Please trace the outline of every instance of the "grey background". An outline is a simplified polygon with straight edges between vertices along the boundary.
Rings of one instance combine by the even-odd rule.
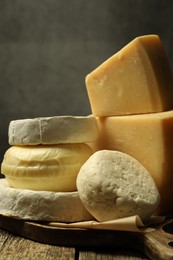
[[[173,1],[145,0],[93,0],[89,1],[81,0],[0,0],[0,160],[2,161],[3,155],[8,147],[8,126],[10,121],[16,119],[43,116],[66,115],[87,115],[91,112],[85,85],[85,76],[102,62],[112,55],[135,37],[144,34],[159,34],[167,52],[170,58],[171,66],[173,63],[173,50],[172,46],[173,42]]]

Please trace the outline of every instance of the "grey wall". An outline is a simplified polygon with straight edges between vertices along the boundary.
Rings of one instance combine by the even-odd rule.
[[[143,0],[94,0],[90,1],[82,0],[0,0],[0,160],[2,161],[3,155],[8,146],[8,126],[10,121],[16,119],[42,116],[65,115],[69,114],[74,115],[86,115],[91,112],[85,86],[85,76],[102,62],[121,48],[136,36],[153,33],[159,34],[164,44],[170,59],[171,64],[173,64],[173,51],[172,47],[173,39],[173,24],[172,20],[173,10],[173,1]]]

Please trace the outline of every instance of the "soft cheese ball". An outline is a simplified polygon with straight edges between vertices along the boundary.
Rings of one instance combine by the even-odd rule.
[[[48,145],[26,146],[13,146],[8,149],[5,154],[1,166],[1,171],[5,176],[7,180],[11,187],[22,189],[26,189],[48,191],[61,191],[63,192],[76,191],[76,178],[79,171],[81,167],[84,163],[92,154],[92,149],[88,145],[84,144],[60,144],[58,145]]]
[[[136,160],[127,154],[115,151],[107,150],[102,150],[93,154],[80,169],[77,179],[77,187],[80,198],[87,210],[99,221],[106,221],[135,215],[139,215],[143,221],[147,220],[156,210],[159,204],[160,196],[156,186],[152,178],[145,168]]]

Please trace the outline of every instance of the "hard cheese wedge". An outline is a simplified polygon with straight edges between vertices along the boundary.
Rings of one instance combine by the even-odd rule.
[[[106,149],[115,150],[127,153],[139,161],[149,172],[153,178],[157,186],[161,196],[161,201],[159,213],[164,214],[173,211],[173,137],[173,111],[169,111],[167,112],[126,116],[118,116],[101,118],[97,118],[100,132],[100,136],[95,145],[94,149],[97,150]]]
[[[173,107],[173,93],[172,74],[169,62],[163,46],[158,35],[147,35],[136,38],[132,41],[121,50],[103,63],[86,77],[86,85],[91,106],[92,112],[95,116],[106,116],[130,114],[136,114],[156,112],[160,112],[172,109]]]

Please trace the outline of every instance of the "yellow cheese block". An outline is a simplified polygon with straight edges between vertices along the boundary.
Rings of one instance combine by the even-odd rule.
[[[168,59],[163,46],[158,35],[147,35],[145,36],[137,37],[117,53],[111,57],[89,74],[86,76],[86,85],[91,106],[92,112],[95,116],[106,116],[130,114],[137,114],[155,112],[160,112],[172,109],[173,107],[173,90],[172,73]]]
[[[26,189],[48,191],[60,191],[64,192],[71,191],[76,191],[76,179],[79,171],[84,162],[89,158],[93,151],[88,145],[84,144],[60,144],[58,145],[48,145],[26,146],[13,146],[8,149],[5,154],[1,166],[1,173],[5,175],[6,179],[11,187],[22,189]]]
[[[164,214],[173,211],[173,111],[166,112],[138,115],[122,116],[118,116],[103,118],[97,118],[100,132],[100,136],[92,149],[98,150],[107,149],[120,151],[129,154],[140,162],[149,172],[153,178],[157,186],[161,196],[161,203],[159,212]]]

